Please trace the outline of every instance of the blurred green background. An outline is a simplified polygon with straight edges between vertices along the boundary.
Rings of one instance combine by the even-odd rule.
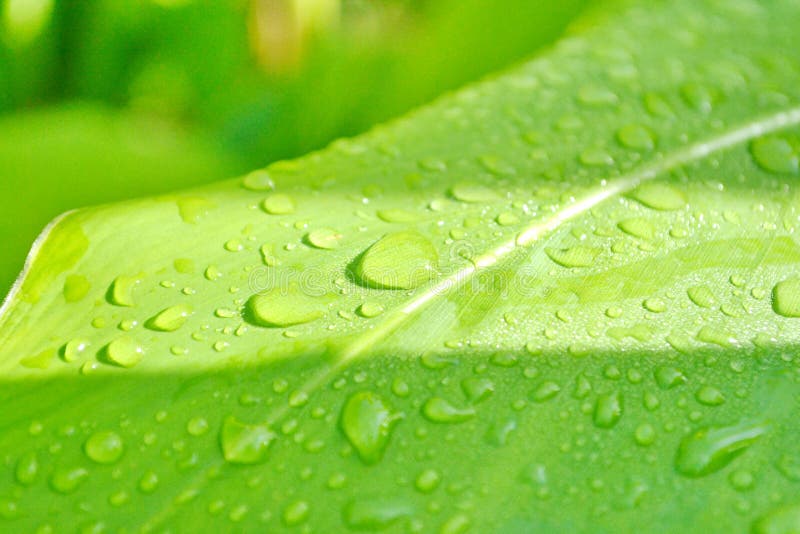
[[[22,267],[26,253],[38,233],[56,215],[73,208],[172,190],[220,179],[319,148],[338,137],[356,134],[459,86],[520,60],[553,41],[585,6],[585,0],[313,0],[0,0],[0,296],[4,295]]]

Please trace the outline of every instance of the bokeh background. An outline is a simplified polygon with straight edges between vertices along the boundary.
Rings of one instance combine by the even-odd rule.
[[[324,146],[337,137],[354,135],[466,83],[520,61],[555,40],[586,6],[585,0],[285,0],[0,0],[0,298],[11,286],[35,237],[54,216],[69,209],[183,188],[233,176],[280,159],[293,157]]]

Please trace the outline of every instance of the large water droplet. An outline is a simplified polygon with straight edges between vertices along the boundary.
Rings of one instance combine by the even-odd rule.
[[[592,265],[601,251],[599,248],[579,245],[568,248],[556,248],[546,247],[545,252],[550,259],[561,266],[568,267],[587,267]]]
[[[352,395],[347,401],[342,411],[341,418],[341,427],[346,437],[364,462],[368,464],[377,463],[382,457],[385,449],[388,444],[393,427],[402,418],[402,414],[393,413],[388,404],[379,396],[372,392],[364,391]]]
[[[650,208],[665,211],[672,211],[681,209],[686,205],[687,201],[686,196],[684,192],[668,184],[654,182],[642,184],[630,193],[631,198]]]
[[[704,428],[690,434],[683,439],[678,449],[676,460],[676,470],[687,477],[701,477],[717,471],[727,465],[737,456],[743,452],[767,431],[766,425],[758,423],[747,423],[728,427],[714,427]]]
[[[450,191],[453,198],[463,202],[472,203],[487,203],[498,200],[499,196],[494,190],[481,185],[466,183],[462,183],[454,186]]]
[[[183,326],[187,318],[192,315],[193,311],[192,307],[186,304],[180,304],[165,309],[153,317],[146,321],[145,325],[148,329],[164,332],[172,332],[177,330]]]
[[[220,441],[224,457],[227,462],[235,464],[255,464],[265,461],[269,446],[276,436],[266,424],[247,424],[239,421],[230,415],[224,421],[220,435]]]
[[[367,249],[360,258],[355,268],[355,274],[366,286],[385,289],[413,289],[431,281],[435,275],[438,262],[438,254],[435,248],[429,240],[420,234],[412,231],[404,231],[386,235]]]
[[[614,392],[599,396],[596,402],[593,419],[595,425],[601,428],[611,428],[616,425],[623,413],[622,400],[618,392]]]
[[[96,463],[105,464],[111,464],[117,462],[121,457],[124,451],[124,444],[122,438],[116,433],[112,431],[101,431],[93,434],[89,438],[84,445],[84,451],[87,457]]]
[[[794,278],[782,281],[774,286],[772,294],[772,300],[773,310],[781,316],[793,318],[800,317],[800,278]]]
[[[335,230],[328,228],[321,228],[312,231],[307,234],[305,239],[308,244],[316,248],[330,250],[338,248],[343,235]]]
[[[119,306],[132,307],[136,304],[133,296],[133,291],[141,282],[141,276],[127,276],[121,275],[116,278],[108,290],[108,300],[113,304]]]
[[[53,489],[58,492],[64,494],[72,493],[88,478],[89,474],[88,470],[82,467],[73,467],[71,468],[58,468],[53,474],[50,479],[50,484]]]
[[[288,288],[277,287],[263,294],[255,294],[247,301],[245,316],[249,321],[259,326],[272,327],[283,327],[308,323],[318,319],[325,313],[318,299],[305,295],[296,285]]]
[[[620,221],[617,226],[624,232],[632,236],[647,240],[651,240],[655,235],[655,227],[647,218],[640,217]]]
[[[287,195],[279,193],[276,193],[269,196],[263,200],[262,205],[263,210],[269,214],[278,215],[292,214],[295,210],[295,205],[293,200]]]
[[[423,415],[429,420],[436,423],[458,423],[466,421],[472,418],[476,415],[475,409],[471,407],[458,407],[446,400],[438,397],[432,397],[423,405],[422,410]]]
[[[275,189],[275,184],[267,170],[260,169],[251,172],[243,177],[242,182],[243,187],[252,191],[265,191]]]
[[[780,137],[765,137],[753,141],[750,146],[750,150],[753,157],[757,164],[764,169],[775,173],[798,174],[800,171],[800,143],[793,145],[788,139]]]
[[[714,308],[717,303],[715,296],[709,288],[705,286],[696,286],[688,289],[687,294],[691,301],[698,306],[705,308]]]
[[[137,341],[132,338],[125,336],[112,341],[105,349],[105,356],[109,362],[125,368],[131,368],[138,364],[144,356],[144,349]]]

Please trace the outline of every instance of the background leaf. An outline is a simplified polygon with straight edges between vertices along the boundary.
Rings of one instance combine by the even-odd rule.
[[[798,303],[798,63],[792,25],[800,6],[789,0],[769,4],[676,2],[629,4],[591,15],[551,52],[501,77],[467,89],[362,137],[237,180],[167,196],[78,211],[64,217],[36,244],[25,279],[7,303],[0,324],[3,406],[0,441],[7,476],[0,490],[3,517],[16,531],[76,524],[86,529],[185,530],[253,529],[478,532],[687,530],[791,532],[797,525],[800,449],[796,446]]]

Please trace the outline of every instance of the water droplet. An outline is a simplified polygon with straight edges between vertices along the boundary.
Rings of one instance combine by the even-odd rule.
[[[800,171],[800,148],[797,144],[793,145],[788,139],[781,137],[764,137],[753,141],[750,146],[750,150],[753,157],[757,164],[764,169],[775,173],[798,174]]]
[[[374,498],[352,501],[345,506],[343,513],[345,523],[350,528],[356,530],[377,531],[386,529],[400,519],[412,515],[414,509],[411,505],[400,499],[384,498]]]
[[[655,297],[646,299],[643,303],[645,309],[654,313],[661,313],[667,310],[666,302],[659,298]]]
[[[759,518],[753,523],[751,531],[755,534],[797,534],[800,530],[800,503],[796,504],[786,505],[771,510]]]
[[[544,381],[536,389],[531,392],[530,397],[536,402],[544,402],[553,398],[560,392],[561,388],[557,383],[550,381]]]
[[[89,345],[89,341],[82,339],[75,339],[66,343],[63,349],[63,359],[67,362],[72,362],[76,361]]]
[[[111,464],[117,462],[121,457],[124,451],[124,444],[122,438],[116,433],[112,431],[102,431],[92,434],[84,444],[84,451],[87,457],[96,463],[105,464]]]
[[[147,470],[142,476],[139,480],[138,486],[141,492],[148,494],[153,493],[157,489],[159,482],[159,478],[157,474],[151,470]]]
[[[220,435],[220,441],[224,457],[227,462],[235,464],[255,464],[265,461],[269,446],[276,436],[266,424],[244,424],[230,415],[224,421]]]
[[[634,237],[648,240],[652,240],[655,235],[655,227],[647,218],[640,217],[620,221],[617,226],[624,232]]]
[[[426,401],[422,408],[422,413],[429,421],[437,423],[458,423],[466,421],[472,418],[476,415],[475,409],[471,407],[458,407],[446,400],[439,397],[432,397]]]
[[[773,310],[778,314],[785,317],[794,318],[800,317],[800,278],[795,278],[782,281],[774,286],[772,294],[772,302]]]
[[[518,217],[512,213],[506,212],[500,214],[496,217],[496,221],[498,225],[503,226],[510,226],[518,223],[519,221]]]
[[[678,189],[668,184],[654,182],[650,182],[641,185],[635,189],[630,194],[631,198],[650,208],[665,211],[671,211],[678,210],[686,206],[687,200],[685,193]]]
[[[434,469],[426,469],[418,475],[415,481],[415,486],[421,493],[430,493],[437,488],[441,481],[441,476],[439,472]]]
[[[195,417],[188,421],[187,426],[187,431],[190,435],[195,436],[200,436],[206,433],[209,428],[209,424],[205,418],[201,417]]]
[[[122,367],[129,368],[133,367],[141,361],[144,355],[144,349],[140,344],[130,337],[121,337],[108,344],[105,350],[105,356],[109,362]]]
[[[701,477],[717,471],[727,465],[736,457],[768,431],[765,425],[757,423],[747,423],[728,427],[715,427],[703,428],[688,435],[681,441],[676,458],[676,470],[687,477]]]
[[[282,517],[284,523],[288,526],[296,526],[306,521],[310,512],[310,506],[308,502],[301,500],[290,503],[284,510]]]
[[[186,223],[191,224],[196,224],[204,217],[215,207],[214,203],[206,199],[198,197],[179,198],[176,202],[181,219]]]
[[[582,164],[592,166],[608,166],[614,164],[614,159],[605,149],[597,147],[591,147],[582,151],[579,156],[579,160]]]
[[[729,480],[733,488],[738,491],[747,491],[753,487],[755,481],[751,472],[743,470],[737,470],[730,473]]]
[[[595,407],[593,419],[595,425],[600,428],[611,428],[616,425],[623,414],[622,399],[618,392],[614,392],[598,396]]]
[[[422,217],[417,213],[398,208],[393,208],[389,209],[379,210],[375,213],[382,221],[390,223],[408,223],[417,221]]]
[[[568,267],[588,267],[592,265],[601,251],[599,248],[583,246],[580,245],[568,248],[557,248],[545,247],[545,252],[550,259],[561,266]]]
[[[483,166],[486,171],[498,176],[504,176],[516,174],[516,171],[513,166],[504,161],[497,156],[491,155],[483,155],[478,158],[479,163]]]
[[[275,193],[270,195],[264,199],[261,205],[264,211],[269,214],[276,215],[292,214],[295,210],[295,204],[291,197],[287,195],[279,193]]]
[[[247,301],[245,318],[257,325],[267,327],[283,327],[308,323],[316,320],[323,316],[324,312],[318,299],[305,295],[297,286],[293,285],[288,288],[277,287],[263,294],[255,294]]]
[[[127,276],[121,275],[116,278],[108,290],[108,298],[111,303],[118,306],[132,307],[136,304],[133,295],[134,290],[141,282],[141,276]]]
[[[418,233],[410,231],[404,231],[386,235],[367,249],[360,258],[355,269],[355,275],[366,285],[377,288],[386,289],[413,289],[431,281],[435,274],[438,263],[438,254],[435,248],[428,239]]]
[[[636,150],[652,150],[655,145],[655,139],[650,130],[643,126],[636,124],[631,124],[623,127],[617,132],[617,140],[624,146]]]
[[[373,392],[363,391],[350,396],[341,413],[341,427],[348,440],[356,450],[363,461],[368,464],[377,463],[382,457],[395,424],[402,418],[402,414],[393,413],[390,407],[381,397]]]
[[[718,93],[715,89],[699,83],[692,82],[686,84],[681,87],[681,95],[686,103],[693,108],[703,113],[709,113],[718,97]]]
[[[463,379],[461,382],[462,389],[470,403],[476,404],[485,400],[494,393],[495,389],[494,383],[490,380],[486,378],[476,377],[472,377]]]
[[[30,451],[23,454],[18,460],[15,469],[15,477],[17,481],[24,486],[28,486],[34,483],[38,477],[39,469],[39,463],[38,458],[35,452]]]
[[[468,203],[490,203],[499,199],[498,194],[492,189],[481,185],[466,183],[462,183],[454,186],[450,191],[452,196],[457,200]]]
[[[447,520],[439,529],[439,534],[462,534],[468,531],[471,525],[469,517],[463,514],[456,514]]]
[[[266,170],[260,169],[251,172],[243,177],[242,182],[243,187],[252,191],[263,191],[272,190],[276,187],[270,175]]]
[[[654,373],[654,376],[657,383],[662,389],[670,389],[687,382],[687,379],[683,372],[674,367],[668,366],[663,366],[656,369]]]
[[[718,406],[724,403],[725,401],[724,395],[717,389],[711,386],[703,386],[696,394],[696,398],[699,403],[709,406]]]
[[[330,250],[338,248],[343,235],[335,230],[328,228],[321,228],[310,232],[306,236],[306,242],[310,245],[316,248]]]
[[[63,494],[68,494],[74,492],[88,478],[89,474],[88,470],[82,467],[72,467],[70,468],[58,468],[53,474],[50,479],[50,484],[53,490]]]
[[[655,429],[652,424],[648,423],[642,423],[636,427],[634,436],[636,443],[642,446],[648,446],[654,443],[656,435]]]
[[[382,314],[384,310],[383,306],[376,302],[372,302],[368,301],[360,305],[358,309],[358,313],[363,317],[368,318],[373,318],[378,316]]]
[[[172,332],[177,330],[183,326],[187,318],[192,315],[193,311],[192,307],[186,304],[180,304],[165,309],[153,317],[146,321],[145,326],[152,330],[164,332]]]
[[[714,308],[717,303],[715,296],[709,288],[705,286],[695,286],[687,289],[687,294],[691,301],[699,307],[708,308]]]

